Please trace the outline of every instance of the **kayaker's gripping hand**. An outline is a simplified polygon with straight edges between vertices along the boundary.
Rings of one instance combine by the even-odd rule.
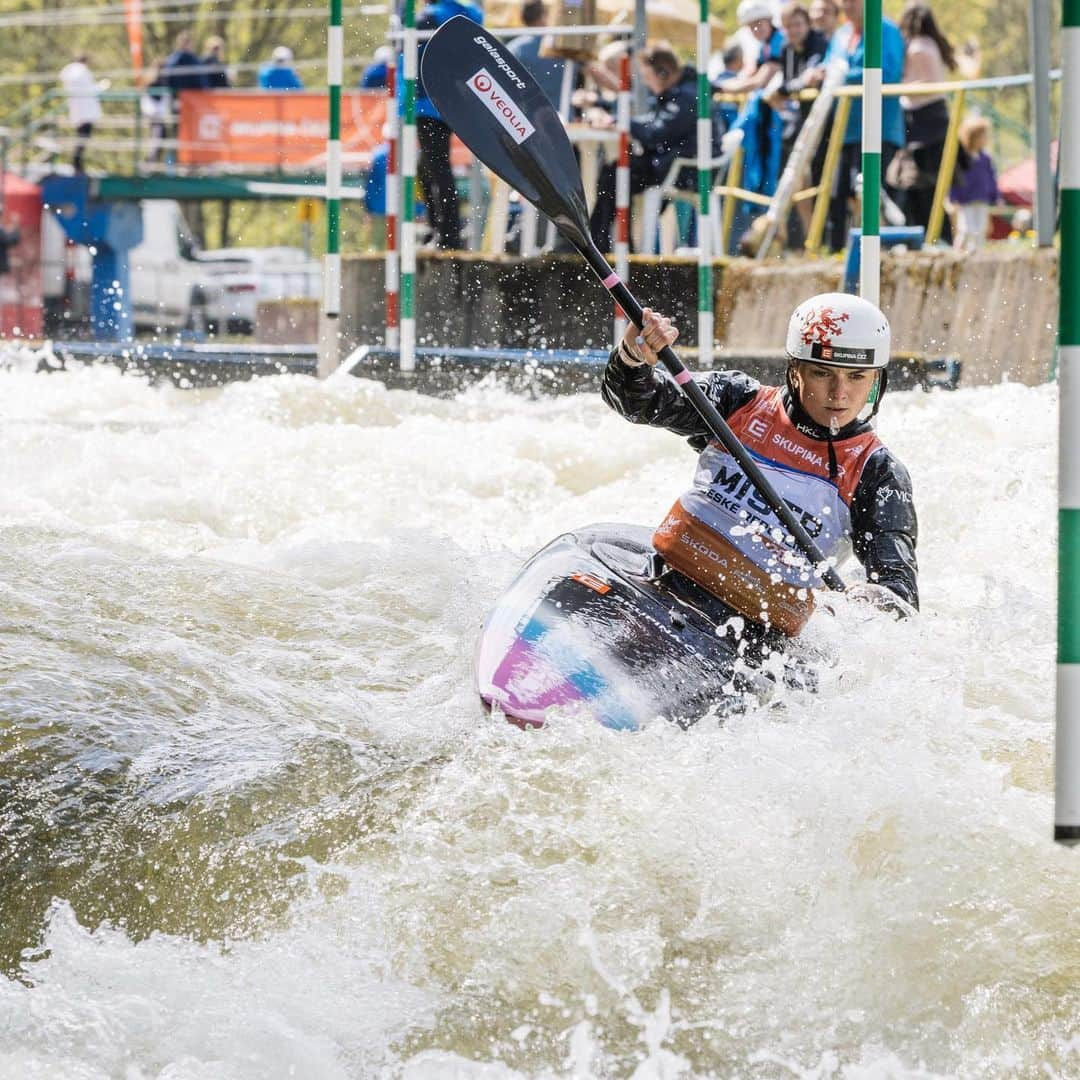
[[[658,361],[658,354],[665,346],[674,344],[680,332],[672,323],[670,318],[658,314],[651,309],[645,308],[643,312],[642,328],[639,332],[632,324],[626,332],[620,344],[620,354],[623,362],[631,366],[639,366],[643,364],[654,366]]]
[[[878,610],[904,618],[910,617],[916,613],[915,608],[889,589],[876,583],[867,582],[852,584],[846,591],[846,595],[851,598],[869,604]]]

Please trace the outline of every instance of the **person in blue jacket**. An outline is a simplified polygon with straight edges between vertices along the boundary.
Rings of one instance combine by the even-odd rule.
[[[461,249],[461,233],[457,190],[450,160],[451,129],[443,120],[427,93],[422,78],[418,78],[416,89],[416,125],[418,150],[417,175],[424,192],[425,200],[438,247],[447,250]],[[482,23],[482,14],[479,8],[471,3],[454,0],[435,0],[422,9],[416,23],[416,29],[433,31],[454,16],[463,15],[478,24]],[[398,82],[402,89],[399,100],[403,100],[404,78]],[[418,66],[422,70],[423,42],[419,49],[421,61]],[[399,70],[404,71],[403,59],[399,59]]]
[[[861,167],[862,102],[857,96],[852,102],[840,160],[829,209],[827,240],[832,251],[842,251],[847,243],[849,200],[856,194],[856,183]],[[862,84],[864,61],[864,0],[841,0],[841,7],[847,21],[838,28],[830,41],[823,65],[811,76],[807,73],[806,84],[820,83],[829,64],[843,58],[848,64],[846,83]],[[881,166],[883,177],[892,158],[905,141],[904,121],[899,97],[885,95],[882,106]],[[899,28],[891,19],[883,18],[882,35],[882,81],[886,84],[902,81],[905,45]]]
[[[286,46],[280,45],[273,50],[271,62],[262,66],[258,73],[258,84],[260,88],[270,90],[296,90],[303,89],[303,84],[293,65],[293,51]]]
[[[359,83],[360,89],[379,89],[384,88],[388,85],[389,65],[394,53],[390,46],[382,45],[375,50],[372,63],[364,68]]]

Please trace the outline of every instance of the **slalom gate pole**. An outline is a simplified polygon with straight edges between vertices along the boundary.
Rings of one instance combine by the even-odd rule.
[[[403,9],[404,51],[404,110],[401,147],[402,167],[401,201],[400,206],[401,238],[400,371],[413,371],[415,367],[415,295],[416,249],[415,224],[417,142],[416,133],[416,88],[418,64],[418,43],[415,25],[415,0],[404,0]]]
[[[323,263],[323,298],[318,367],[320,376],[326,377],[338,367],[338,353],[341,281],[340,236],[340,210],[342,179],[342,166],[340,128],[341,104],[341,86],[343,75],[343,47],[342,0],[331,0],[327,44],[329,125],[326,158],[326,195],[327,245]]]
[[[399,349],[399,286],[398,219],[400,208],[399,165],[399,135],[400,127],[397,99],[397,42],[392,38],[391,54],[387,69],[386,123],[388,130],[388,149],[386,169],[385,200],[386,223],[385,270],[385,343],[388,349]],[[397,17],[391,15],[391,31],[397,30]]]
[[[880,217],[882,114],[882,0],[864,0],[864,55],[862,107],[862,227],[860,245],[860,296],[874,304],[879,305],[880,289]]]
[[[698,269],[698,370],[707,370],[712,367],[714,333],[712,264],[711,171],[710,167],[712,154],[711,89],[708,79],[708,67],[711,50],[708,0],[699,0],[699,16],[697,28],[697,77],[698,87],[697,149],[698,212],[697,221]]]
[[[1058,632],[1055,769],[1055,841],[1070,845],[1080,844],[1080,303],[1080,174],[1080,0],[1063,0],[1063,69],[1061,143],[1059,156],[1061,185],[1059,305],[1059,479]]]
[[[630,176],[631,61],[629,52],[620,59],[620,87],[617,97],[617,114],[616,125],[619,139],[615,196],[615,235],[614,250],[616,271],[623,280],[629,279]],[[616,348],[628,325],[624,311],[616,304],[613,334]]]

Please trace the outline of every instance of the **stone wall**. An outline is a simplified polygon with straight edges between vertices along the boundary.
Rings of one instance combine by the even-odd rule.
[[[1057,321],[1057,251],[1000,246],[968,257],[945,249],[922,252],[887,253],[883,260],[882,302],[893,324],[893,349],[932,357],[951,356],[964,361],[964,385],[999,382],[1003,377],[1032,384],[1045,381],[1051,369]],[[417,279],[418,343],[454,346],[579,349],[605,347],[611,338],[611,302],[577,255],[553,256],[538,260],[431,254],[419,258]],[[790,311],[807,296],[840,288],[842,272],[838,260],[824,259],[759,263],[738,259],[716,267],[716,342],[734,352],[781,349]],[[696,344],[696,264],[691,260],[633,259],[631,287],[640,300],[671,314],[681,326],[683,345]],[[343,262],[342,330],[346,347],[382,342],[384,311],[382,256],[348,256]]]

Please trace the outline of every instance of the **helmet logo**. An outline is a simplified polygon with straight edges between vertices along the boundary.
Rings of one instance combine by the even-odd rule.
[[[822,308],[816,311],[811,312],[802,329],[801,338],[803,344],[810,345],[816,342],[824,346],[831,346],[833,337],[841,333],[841,323],[848,321],[851,316],[849,312],[837,312],[831,308]]]

